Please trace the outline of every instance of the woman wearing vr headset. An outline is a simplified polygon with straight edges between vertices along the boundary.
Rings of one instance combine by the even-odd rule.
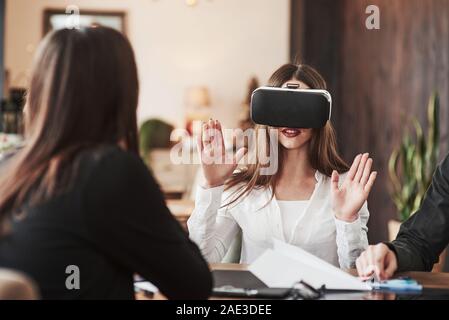
[[[376,172],[371,172],[372,160],[368,154],[357,154],[350,168],[339,155],[334,130],[329,121],[320,129],[300,128],[276,128],[278,135],[278,170],[272,175],[262,175],[263,165],[258,161],[236,170],[238,164],[248,150],[241,148],[227,161],[221,125],[216,119],[203,124],[198,143],[202,165],[204,183],[197,189],[195,210],[188,222],[190,237],[198,244],[208,262],[220,262],[241,230],[242,236],[240,263],[250,263],[271,246],[273,238],[295,245],[341,268],[353,268],[358,255],[368,246],[367,235],[367,223],[369,216],[366,200],[376,178]],[[273,73],[268,86],[304,89],[326,89],[326,83],[317,71],[307,65],[285,64]],[[266,126],[256,125],[256,130],[261,129],[270,129]],[[206,161],[212,159],[220,161]]]

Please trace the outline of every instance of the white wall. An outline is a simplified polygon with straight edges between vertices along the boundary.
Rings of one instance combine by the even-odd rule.
[[[277,67],[288,60],[289,38],[289,0],[200,0],[196,7],[188,7],[183,0],[7,0],[6,6],[5,65],[10,72],[13,86],[26,83],[34,50],[42,37],[43,9],[48,8],[64,8],[69,4],[79,5],[80,9],[96,9],[125,10],[128,15],[127,32],[135,50],[140,73],[141,89],[139,108],[139,121],[149,117],[158,116],[178,125],[182,125],[184,117],[184,89],[193,85],[207,85],[210,89],[213,107],[213,115],[229,126],[234,126],[241,102],[245,96],[247,83],[250,76],[255,75],[264,83]]]

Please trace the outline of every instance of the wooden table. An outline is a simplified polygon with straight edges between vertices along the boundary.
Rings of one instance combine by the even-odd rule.
[[[397,273],[394,277],[402,277],[407,276],[412,278],[422,284],[424,288],[441,289],[449,289],[449,273],[413,272]],[[352,296],[355,299],[378,300],[392,300],[396,299],[396,294],[392,293],[372,292],[358,292],[351,295],[346,295],[347,299],[351,299]],[[247,270],[248,266],[243,264],[210,264],[210,270]],[[165,298],[162,294],[158,293],[152,298],[147,297],[143,294],[137,292],[136,299],[141,300],[165,300]],[[354,275],[357,274],[356,270],[351,270],[348,272]],[[212,297],[211,300],[217,300],[217,297]],[[339,297],[331,295],[331,298],[337,298]]]

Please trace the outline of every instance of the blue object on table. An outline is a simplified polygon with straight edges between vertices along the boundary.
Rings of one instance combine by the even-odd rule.
[[[401,278],[378,282],[373,282],[371,286],[375,289],[385,289],[395,291],[422,291],[422,285],[420,285],[417,281],[412,279],[409,277],[403,277]]]

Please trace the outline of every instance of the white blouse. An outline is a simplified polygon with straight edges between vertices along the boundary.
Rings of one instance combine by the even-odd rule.
[[[285,239],[289,242],[294,235],[294,227],[298,219],[301,219],[308,204],[308,201],[291,201],[277,200],[280,211],[283,230]]]
[[[347,269],[354,267],[356,259],[368,245],[367,236],[367,223],[369,214],[366,202],[359,213],[359,217],[354,222],[348,223],[337,219],[331,209],[330,196],[331,185],[329,177],[317,172],[315,176],[317,183],[305,209],[292,225],[292,233],[290,238],[285,236],[279,204],[275,197],[272,199],[272,189],[255,189],[246,197],[228,206],[220,207],[230,201],[233,190],[224,191],[224,186],[207,189],[197,188],[195,203],[195,208],[187,223],[190,237],[199,247],[206,259],[212,263],[221,261],[240,230],[242,231],[241,263],[251,263],[267,249],[272,247],[273,238],[298,246],[312,254],[336,266]],[[340,184],[344,181],[346,174],[342,174],[340,180]]]

